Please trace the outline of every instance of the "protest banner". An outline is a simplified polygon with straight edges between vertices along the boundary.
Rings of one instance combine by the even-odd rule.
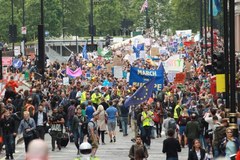
[[[176,35],[180,37],[189,36],[193,35],[192,34],[192,30],[176,30]]]
[[[157,70],[147,70],[139,68],[133,67],[131,67],[130,72],[129,84],[132,85],[138,86],[139,87],[143,85],[154,77],[156,78],[155,84],[154,86],[154,90],[157,91],[161,90],[163,86],[164,80],[164,71],[163,67],[161,67]]]
[[[122,78],[123,76],[123,67],[121,66],[114,66],[114,77],[117,78]]]
[[[143,58],[141,59],[146,59],[146,54],[145,56],[146,52],[144,51],[140,51],[140,59]]]
[[[183,70],[184,64],[184,60],[179,58],[179,55],[174,55],[172,56],[165,61],[163,63],[164,68],[166,73],[168,73],[170,71],[182,72]]]
[[[152,48],[151,48],[150,52],[151,56],[159,56],[159,48],[158,47],[154,47]]]
[[[2,66],[11,66],[12,64],[12,57],[2,57]]]
[[[186,73],[182,72],[180,73],[176,73],[176,74],[174,82],[176,84],[184,84],[186,77]]]

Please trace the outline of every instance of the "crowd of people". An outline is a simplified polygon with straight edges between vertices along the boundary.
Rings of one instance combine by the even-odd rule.
[[[28,90],[17,90],[18,85],[11,78],[11,82],[6,84],[6,91],[0,106],[1,126],[3,140],[6,152],[6,159],[13,159],[13,155],[15,151],[15,142],[16,136],[22,133],[26,151],[27,153],[29,144],[34,139],[39,138],[44,140],[44,135],[48,132],[51,137],[52,145],[51,147],[52,151],[61,150],[64,131],[67,131],[75,143],[77,154],[80,154],[79,150],[80,144],[84,142],[84,137],[88,137],[88,141],[92,146],[92,151],[91,156],[96,157],[97,151],[99,144],[106,145],[105,133],[107,132],[111,143],[117,143],[116,125],[118,125],[123,136],[128,136],[130,126],[135,135],[131,139],[134,144],[129,151],[129,158],[133,160],[140,160],[149,157],[148,151],[151,147],[151,142],[152,138],[166,138],[163,143],[162,153],[166,153],[167,160],[175,160],[179,159],[177,152],[181,152],[181,149],[188,146],[189,150],[188,160],[203,160],[224,157],[228,159],[239,151],[239,139],[233,135],[233,131],[229,126],[228,116],[226,117],[224,100],[221,94],[212,94],[210,90],[211,82],[211,71],[209,70],[208,63],[209,51],[203,56],[198,42],[193,43],[191,46],[178,45],[173,48],[173,41],[170,37],[166,42],[161,37],[151,42],[162,46],[166,46],[169,51],[168,55],[160,55],[158,58],[163,61],[176,54],[185,54],[184,60],[186,76],[185,83],[179,84],[168,81],[165,74],[164,85],[161,91],[153,92],[150,99],[138,105],[125,106],[125,100],[135,92],[139,87],[134,85],[129,86],[126,78],[115,78],[111,71],[107,70],[106,65],[112,62],[101,57],[91,54],[88,59],[84,59],[81,54],[75,54],[65,63],[54,62],[46,66],[46,71],[43,79],[31,79],[31,88]],[[133,44],[130,40],[129,44],[121,46],[121,48],[113,51],[112,57],[117,57],[122,60],[123,72],[129,72],[131,66],[149,69],[156,69],[158,66],[152,60],[138,59],[131,64],[121,55],[117,54],[120,49],[122,53]],[[73,70],[81,67],[82,75],[75,77],[70,76],[69,84],[63,84],[63,78],[68,76],[66,72],[67,66]],[[151,47],[146,47],[147,55]],[[34,65],[29,68],[34,73]],[[186,69],[186,64],[190,65],[190,69]],[[221,45],[218,45],[219,50],[223,49]],[[23,72],[26,67],[22,67]],[[184,41],[185,37],[180,38]]]

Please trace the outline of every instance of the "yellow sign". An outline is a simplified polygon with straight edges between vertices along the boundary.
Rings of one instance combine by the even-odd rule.
[[[220,92],[221,93],[226,91],[225,88],[225,74],[217,74],[216,77],[216,92]]]

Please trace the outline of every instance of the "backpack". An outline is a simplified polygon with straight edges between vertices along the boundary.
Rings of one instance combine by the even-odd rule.
[[[168,122],[168,129],[173,129],[175,132],[176,128],[176,122],[172,117]]]

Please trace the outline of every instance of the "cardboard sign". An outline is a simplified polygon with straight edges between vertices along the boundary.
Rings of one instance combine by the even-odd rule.
[[[184,84],[186,78],[186,74],[183,72],[179,73],[176,73],[176,74],[175,78],[174,83],[178,84],[181,83],[179,84]]]
[[[2,66],[11,66],[12,64],[12,57],[2,57]]]
[[[112,71],[113,64],[109,64],[111,63],[107,64],[106,65],[106,69],[108,73],[111,73]]]
[[[159,56],[159,48],[155,47],[154,47],[152,48],[151,48],[150,52],[151,56]]]
[[[121,66],[114,66],[114,77],[117,78],[122,78],[123,76],[123,67]]]
[[[113,66],[123,66],[123,62],[121,57],[115,56],[113,59]]]
[[[69,77],[64,77],[63,80],[63,85],[69,85]]]

